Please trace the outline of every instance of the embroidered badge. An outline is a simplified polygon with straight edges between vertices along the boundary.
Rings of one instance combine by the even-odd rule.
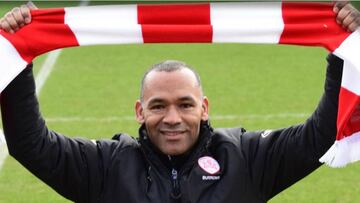
[[[198,159],[198,163],[200,167],[201,168],[206,172],[212,175],[215,174],[220,171],[220,166],[218,162],[213,158],[209,156],[205,156]]]

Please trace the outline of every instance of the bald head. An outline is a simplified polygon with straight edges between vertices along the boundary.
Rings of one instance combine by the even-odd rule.
[[[201,91],[201,95],[203,95],[200,77],[198,73],[193,69],[189,66],[183,62],[179,61],[172,60],[168,60],[154,65],[145,73],[141,82],[141,89],[140,100],[142,104],[144,101],[144,91],[148,77],[150,77],[152,72],[167,72],[169,73],[177,71],[190,71],[193,76],[195,80],[196,84],[200,89]]]

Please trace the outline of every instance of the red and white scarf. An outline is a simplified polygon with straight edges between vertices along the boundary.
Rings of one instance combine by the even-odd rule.
[[[289,44],[312,46],[321,46],[343,59],[344,64],[338,110],[336,142],[320,160],[334,167],[344,166],[348,163],[360,160],[360,29],[352,33],[345,32],[336,22],[332,3],[256,2],[241,2],[237,3],[217,3],[150,5],[123,5],[76,7],[32,10],[32,22],[14,34],[10,34],[0,30],[0,92],[37,56],[55,49],[67,47],[104,44],[181,43],[254,43]]]

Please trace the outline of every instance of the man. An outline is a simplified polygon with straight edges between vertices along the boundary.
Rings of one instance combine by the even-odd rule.
[[[145,75],[142,81],[141,95],[135,106],[137,121],[141,124],[138,141],[124,134],[118,134],[111,140],[101,140],[94,142],[83,139],[72,139],[49,130],[40,114],[35,92],[35,87],[31,66],[22,72],[2,93],[1,106],[4,129],[10,154],[19,161],[34,174],[66,198],[78,202],[197,202],[201,203],[222,202],[265,202],[283,190],[310,173],[321,165],[318,160],[334,142],[336,131],[337,104],[341,77],[342,60],[331,54],[328,58],[328,66],[324,94],[317,108],[311,117],[303,124],[273,131],[247,132],[242,128],[214,129],[209,125],[208,100],[203,94],[199,77],[196,72],[184,63],[176,61],[167,61],[154,65]],[[338,22],[351,32],[360,25],[360,13],[348,3],[340,2],[334,6]],[[28,7],[13,9],[0,23],[3,29],[10,32],[15,32],[31,18]]]

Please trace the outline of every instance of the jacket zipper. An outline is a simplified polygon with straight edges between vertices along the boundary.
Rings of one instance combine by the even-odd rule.
[[[177,199],[178,199],[182,196],[181,195],[179,184],[178,177],[178,172],[177,170],[173,168],[171,172],[172,184],[172,195],[171,193],[172,198]]]
[[[180,188],[179,184],[178,175],[178,171],[175,169],[174,164],[171,171],[171,178],[172,188],[171,197],[174,199],[179,199],[181,196]],[[169,154],[168,157],[169,160],[173,165],[172,158]]]

